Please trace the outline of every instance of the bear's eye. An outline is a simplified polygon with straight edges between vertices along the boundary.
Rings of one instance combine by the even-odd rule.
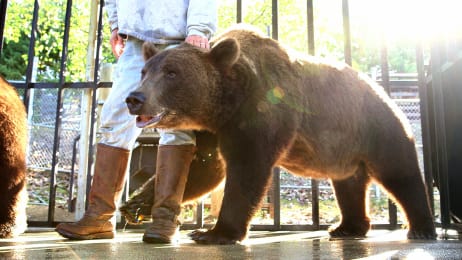
[[[176,73],[173,71],[168,71],[166,75],[167,78],[172,79],[176,77]]]

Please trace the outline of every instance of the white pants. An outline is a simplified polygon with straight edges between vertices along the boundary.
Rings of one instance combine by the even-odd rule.
[[[141,129],[136,127],[136,117],[129,114],[125,100],[129,93],[133,91],[137,88],[141,78],[141,71],[144,65],[144,61],[141,49],[143,42],[134,38],[129,38],[126,43],[123,54],[119,58],[117,66],[113,74],[113,85],[110,93],[102,108],[100,122],[101,143],[111,146],[131,150],[137,138],[141,132]],[[159,145],[180,145],[191,144],[195,145],[195,134],[191,131],[185,131],[163,130],[158,130],[160,136]]]

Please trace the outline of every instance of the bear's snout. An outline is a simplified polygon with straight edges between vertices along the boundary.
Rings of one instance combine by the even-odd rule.
[[[128,96],[125,101],[129,110],[130,114],[137,115],[141,114],[141,110],[146,100],[146,99],[145,95],[141,92],[131,92]]]

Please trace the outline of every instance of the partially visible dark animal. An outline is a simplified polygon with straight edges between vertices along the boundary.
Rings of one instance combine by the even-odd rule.
[[[26,112],[23,104],[14,88],[9,85],[7,81],[0,77],[0,238],[5,238],[12,237],[24,232],[27,226],[26,219],[27,192],[26,187],[26,153],[27,131]]]

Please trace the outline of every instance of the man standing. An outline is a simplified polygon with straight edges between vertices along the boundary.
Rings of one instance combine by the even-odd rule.
[[[154,42],[160,49],[172,48],[184,41],[202,48],[209,48],[209,39],[216,30],[217,14],[217,0],[107,0],[105,6],[112,32],[110,41],[113,53],[118,59],[118,64],[114,74],[112,91],[102,107],[100,132],[102,136],[97,148],[93,180],[89,197],[90,205],[82,218],[74,223],[60,223],[55,230],[63,236],[72,239],[90,239],[113,238],[115,233],[115,214],[116,206],[121,197],[130,157],[130,151],[141,131],[136,125],[135,117],[129,114],[125,101],[126,96],[138,87],[144,62],[141,48],[144,41]],[[156,169],[156,186],[152,211],[153,223],[145,232],[142,240],[148,243],[171,243],[180,223],[177,219],[181,210],[181,204],[190,164],[195,151],[195,137],[192,131],[159,130],[160,136]]]

